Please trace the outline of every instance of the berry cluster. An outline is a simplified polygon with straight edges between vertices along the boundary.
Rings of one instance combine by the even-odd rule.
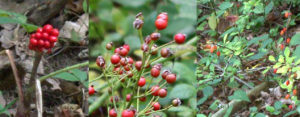
[[[51,24],[47,24],[42,27],[38,28],[35,33],[31,34],[29,43],[28,48],[31,50],[42,52],[51,52],[51,48],[53,48],[58,39],[59,31],[58,29],[54,29]]]
[[[113,105],[113,108],[109,110],[109,117],[115,117],[119,114],[123,117],[130,117],[146,115],[153,113],[162,108],[158,100],[160,98],[164,98],[167,96],[168,92],[164,85],[170,84],[176,82],[177,75],[169,70],[162,71],[162,64],[156,63],[154,62],[160,58],[166,58],[172,56],[173,54],[170,48],[166,48],[165,46],[175,43],[180,44],[184,43],[186,39],[186,35],[181,33],[174,34],[174,40],[161,46],[154,45],[154,42],[160,39],[161,35],[158,31],[165,29],[167,26],[168,21],[168,17],[167,13],[163,12],[157,16],[155,23],[157,30],[150,35],[146,36],[145,39],[141,38],[141,48],[140,48],[143,52],[143,56],[141,60],[135,60],[129,56],[130,46],[127,44],[115,48],[114,53],[110,58],[110,62],[108,62],[112,64],[107,64],[105,60],[101,55],[97,57],[96,63],[103,71],[103,76],[107,77],[108,75],[113,76],[114,81],[110,82],[110,86],[109,90],[110,96],[110,101]],[[116,87],[118,84],[122,84],[124,86],[129,86],[133,92],[123,97],[124,102],[122,102],[127,104],[126,108],[122,111],[118,110],[117,105],[121,103],[122,98],[115,95],[113,91],[117,90]],[[149,95],[155,100],[151,100],[148,104],[143,110],[139,110],[139,104],[137,107],[133,107],[131,102],[136,101],[139,103],[139,101],[144,102]],[[142,13],[138,13],[132,27],[141,30],[143,23],[143,17]],[[177,98],[172,101],[172,103],[170,106],[163,109],[168,109],[174,106],[175,108],[181,104],[180,100]],[[160,75],[161,77],[160,82],[151,87],[150,86],[153,79],[157,79]],[[106,50],[111,50],[115,45],[111,42],[106,45]],[[91,86],[89,89],[89,94],[92,95],[96,92]],[[160,55],[152,60],[151,61],[150,57],[158,54],[158,50],[160,50]],[[147,79],[149,79],[151,83],[147,83]],[[144,87],[143,90],[145,91],[141,91],[142,87]],[[151,75],[147,75],[148,72]]]

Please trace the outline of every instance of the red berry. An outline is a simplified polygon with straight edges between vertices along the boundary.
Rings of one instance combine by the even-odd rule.
[[[45,32],[43,34],[42,32],[42,37],[44,40],[48,40],[49,36],[49,34]]]
[[[120,48],[118,48],[120,47],[116,48],[114,52],[117,53],[121,52],[120,51]]]
[[[290,98],[290,94],[287,94],[285,98],[285,99],[289,99]]]
[[[50,42],[46,40],[45,42],[44,40],[44,47],[47,49],[51,47],[51,46]]]
[[[30,39],[30,43],[32,46],[36,46],[38,43],[38,41],[36,39],[32,38]]]
[[[44,52],[44,48],[43,47],[39,47],[38,50],[40,52]]]
[[[214,46],[211,46],[210,51],[210,53],[213,53],[214,50]]]
[[[51,49],[48,49],[47,52],[49,55],[51,53]]]
[[[109,112],[109,116],[112,117],[117,117],[117,111],[116,113],[115,109],[111,109]]]
[[[131,68],[131,64],[128,64],[124,66],[125,71],[130,71],[132,67]]]
[[[92,95],[97,92],[95,91],[93,85],[89,87],[89,95]]]
[[[292,110],[293,108],[293,106],[291,105],[289,105],[289,109]]]
[[[287,30],[284,26],[283,31],[283,32],[287,32],[285,31]]]
[[[174,74],[169,74],[168,76],[167,74],[166,81],[169,83],[174,83],[176,80],[176,75]]]
[[[53,36],[50,36],[49,39],[50,42],[53,43],[57,42],[58,38],[57,40],[57,37]]]
[[[290,81],[288,79],[286,82],[286,85],[289,85]]]
[[[124,110],[122,113],[122,117],[134,117],[134,112],[128,109]]]
[[[236,6],[239,7],[240,7],[240,4],[238,2]]]
[[[282,36],[285,32],[282,30],[281,29],[280,35]]]
[[[113,43],[111,42],[107,44],[106,47],[107,50],[111,50],[113,46]]]
[[[289,12],[285,12],[285,17],[288,18],[289,16]]]
[[[38,28],[36,32],[43,33],[43,28],[39,27],[41,28]]]
[[[54,36],[58,37],[59,33],[59,30],[57,29],[53,29],[50,35],[53,36]]]
[[[220,51],[217,51],[217,56],[220,57]]]
[[[159,20],[158,18],[155,22],[155,25],[158,30],[162,30],[166,28],[168,24],[167,20],[160,18]]]
[[[112,96],[110,99],[110,100],[113,104],[114,99],[117,104],[118,101],[119,100],[117,96],[112,97],[114,96]]]
[[[124,44],[123,47],[124,48],[126,48],[129,52],[130,50],[130,46],[128,44]]]
[[[44,25],[43,28],[43,32],[46,32],[50,34],[52,32],[53,28],[50,24],[46,24],[48,25]]]
[[[151,92],[153,92],[152,95],[154,96],[158,96],[158,93],[159,87],[160,86],[156,85],[151,88]]]
[[[298,95],[297,94],[297,89],[294,89],[293,92],[294,96]]]
[[[170,49],[168,48],[165,48],[161,49],[161,53],[160,51],[161,56],[165,58],[170,56],[171,54]]]
[[[43,40],[39,40],[38,43],[39,48],[40,47],[44,46],[44,41]]]
[[[131,71],[127,71],[126,74],[130,74],[126,77],[130,78],[133,77],[133,73]]]
[[[161,70],[162,66],[162,64],[156,64],[151,68],[158,68],[156,69]]]
[[[157,17],[157,19],[166,19],[164,20],[168,21],[168,16],[166,12],[164,12],[160,13]]]
[[[286,43],[289,44],[291,40],[290,38],[287,38]]]
[[[128,50],[127,49],[122,47],[123,48],[120,48],[119,54],[122,56],[126,56],[128,54]]]
[[[118,64],[120,61],[120,56],[116,54],[115,54],[111,56],[111,63],[114,64]]]
[[[121,57],[120,63],[122,66],[126,66],[127,65],[129,60],[127,59],[129,58],[124,58],[126,57],[122,58]]]
[[[179,98],[175,98],[172,102],[172,105],[175,107],[179,106],[181,103],[180,99]]]
[[[162,99],[163,98],[167,96],[167,90],[163,88],[161,89],[159,89],[158,92],[158,97],[159,95]]]
[[[134,62],[134,61],[130,56],[129,58],[128,64],[129,62],[129,64],[133,64]]]
[[[151,47],[151,53],[150,53],[151,55],[156,55],[158,51],[158,50],[156,50],[157,49],[157,45],[154,45]],[[155,50],[155,51],[154,51]]]
[[[131,98],[131,94],[127,94],[126,97],[126,101],[129,102]]]
[[[151,41],[151,36],[147,35],[145,39],[145,44],[149,44]]]
[[[179,33],[175,35],[174,38],[174,39],[177,44],[181,44],[184,43],[186,36],[187,35]]]
[[[160,70],[154,67],[151,69],[151,76],[155,78],[159,76],[160,74]]]
[[[38,32],[36,32],[35,35],[36,39],[41,39],[42,37],[42,33]]]
[[[141,77],[138,82],[138,86],[143,87],[146,83],[146,79],[143,77]]]
[[[142,61],[137,61],[135,64],[136,69],[139,71],[141,70],[142,66]]]
[[[274,73],[278,72],[277,71],[277,69],[274,69]]]
[[[284,45],[282,43],[280,46],[281,51],[282,50],[284,49]]]
[[[96,64],[100,67],[104,67],[105,63],[105,59],[101,56],[98,56],[96,60]]]
[[[143,52],[147,52],[149,49],[148,45],[145,43],[142,45],[141,44],[141,49]]]
[[[160,33],[152,33],[150,37],[151,37],[151,40],[155,41],[159,39],[160,37]]]
[[[123,74],[123,70],[121,69],[120,71],[120,67],[116,67],[112,70],[116,73],[120,72],[119,73],[119,75]]]
[[[139,100],[143,102],[146,101],[146,97],[140,97]]]
[[[159,102],[154,102],[153,106],[153,110],[159,110],[161,106],[160,106]]]
[[[30,44],[29,43],[28,47],[30,50],[34,50],[34,46]]]
[[[31,34],[30,38],[35,38],[35,34]]]
[[[167,75],[171,74],[171,71],[167,70],[164,70],[161,76],[162,76],[163,79],[166,79]]]

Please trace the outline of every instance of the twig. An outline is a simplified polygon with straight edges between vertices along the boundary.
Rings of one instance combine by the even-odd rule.
[[[253,87],[246,83],[246,82],[235,76],[234,77],[235,79],[247,86],[251,89],[253,89]]]

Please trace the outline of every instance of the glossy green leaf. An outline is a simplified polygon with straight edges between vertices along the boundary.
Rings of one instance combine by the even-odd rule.
[[[224,2],[220,4],[219,7],[221,10],[226,10],[226,9],[231,7],[233,5],[229,2]]]
[[[63,80],[72,81],[80,81],[80,79],[73,75],[67,72],[62,72],[64,73],[61,73],[57,75],[54,76],[54,78],[65,79]]]
[[[215,15],[213,14],[215,13],[212,13],[208,20],[209,27],[213,30],[215,30],[217,25],[217,19]]]
[[[291,39],[290,46],[291,44],[291,46],[300,44],[300,33],[298,33],[294,35]]]
[[[229,96],[228,99],[231,100],[236,99],[250,102],[250,100],[247,95],[245,91],[241,90],[236,90],[233,95]]]
[[[174,98],[185,99],[192,98],[190,97],[195,96],[196,90],[196,88],[195,87],[188,84],[179,84],[175,86],[170,93],[170,98]]]

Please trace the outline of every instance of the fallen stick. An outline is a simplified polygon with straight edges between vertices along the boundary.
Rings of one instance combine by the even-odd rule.
[[[222,108],[214,114],[213,113],[212,117],[224,117],[225,113],[226,113],[228,108],[232,106],[233,107],[231,112],[230,115],[241,109],[242,107],[247,106],[245,105],[252,102],[243,101],[239,100],[232,100],[231,102]],[[273,82],[267,82],[263,83],[255,87],[247,92],[247,96],[249,97],[251,101],[255,100],[250,98],[252,97],[257,97],[259,96],[261,91],[266,90],[267,90],[271,87],[275,85],[275,83]]]

